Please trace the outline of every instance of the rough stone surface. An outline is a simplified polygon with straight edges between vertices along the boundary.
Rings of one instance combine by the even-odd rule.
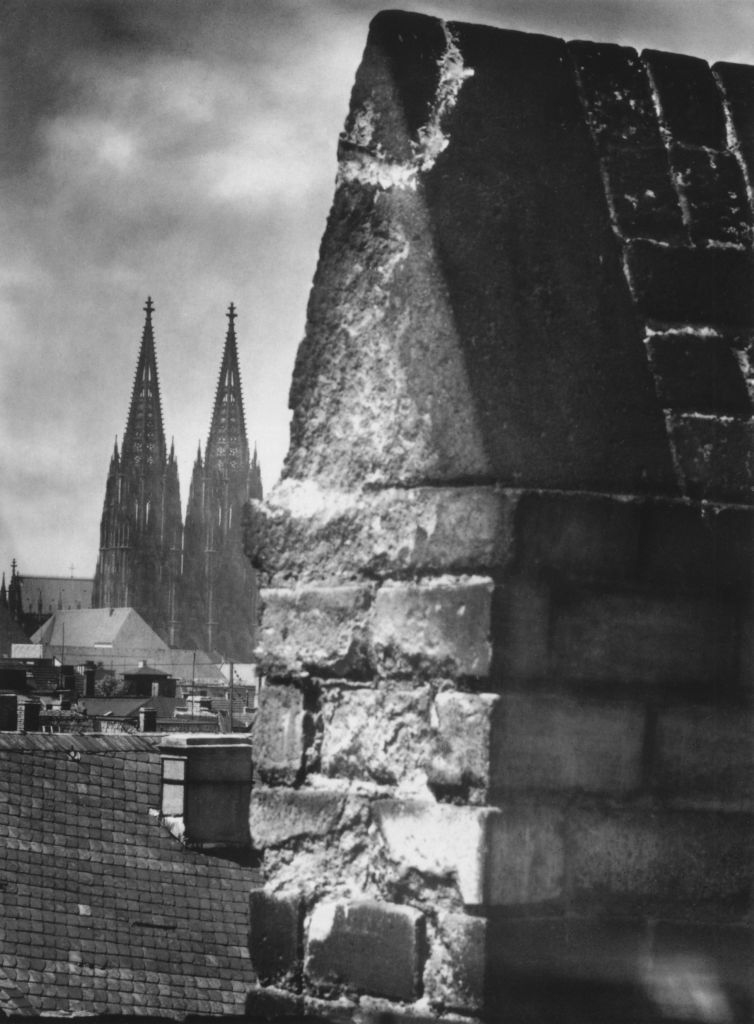
[[[646,50],[641,53],[642,60],[648,69],[659,102],[661,119],[673,138],[680,143],[714,149],[723,149],[726,143],[725,120],[720,96],[710,69],[705,61],[695,57],[653,50]]]
[[[609,593],[574,591],[563,595],[553,611],[552,630],[553,670],[557,677],[588,682],[615,681],[630,683],[674,683],[692,686],[730,684],[737,672],[737,640],[736,617],[725,603],[711,597],[697,598],[689,597],[663,598],[647,592]]]
[[[658,387],[659,397],[664,406],[679,411],[726,414],[750,414],[751,401],[740,364],[731,347],[720,337],[700,336],[691,332],[673,332],[653,335],[649,342],[650,357]]]
[[[328,790],[292,789],[285,787],[268,788],[254,787],[250,804],[249,827],[253,847],[258,849],[280,845],[302,837],[325,836],[335,829],[343,813],[347,797],[347,788],[339,790]]]
[[[699,245],[710,241],[724,243],[746,243],[750,240],[752,213],[740,164],[733,153],[676,146],[671,151],[673,170],[683,196],[688,214],[691,239]]]
[[[719,62],[713,66],[713,71],[721,86],[737,142],[748,168],[754,167],[754,87],[754,67],[738,64]]]
[[[443,912],[438,919],[436,941],[425,970],[424,981],[425,993],[431,1004],[439,1008],[471,1013],[484,1009],[487,950],[487,919]]]
[[[261,889],[251,892],[249,903],[249,946],[253,968],[263,985],[290,984],[294,986],[300,985],[303,954],[303,903],[297,895],[275,895]]]
[[[264,660],[272,666],[281,665],[289,669],[298,665],[321,675],[361,676],[368,672],[369,659],[366,623],[372,596],[371,588],[366,585],[345,584],[338,586],[301,586],[294,589],[267,589],[263,591],[263,608],[260,634]],[[291,631],[290,625],[294,620],[296,629]]]
[[[722,914],[726,912],[741,916],[749,909],[751,860],[752,818],[747,815],[670,811],[617,810],[611,813],[603,808],[598,810],[574,812],[569,816],[569,856],[574,898],[578,904],[588,905],[596,900],[603,906],[628,904],[649,911],[672,907],[675,914],[693,917],[704,904]]]
[[[576,69],[586,105],[589,124],[596,139],[604,145],[618,143],[637,149],[657,146],[662,142],[649,82],[643,65],[634,49],[613,44],[582,41],[574,41],[567,44],[568,53]]]
[[[653,782],[662,794],[688,804],[738,808],[754,808],[754,792],[752,786],[754,763],[751,710],[747,708],[723,708],[712,705],[702,706],[676,706],[661,710],[656,728]]]
[[[547,903],[560,899],[564,892],[565,854],[564,849],[562,814],[558,808],[542,801],[535,803],[520,803],[506,802],[499,813],[489,817],[487,843],[485,904],[490,907],[515,906]]]
[[[597,160],[565,45],[557,39],[450,24],[455,96],[417,131],[395,114],[416,99],[402,92],[400,77],[389,91],[378,84],[369,105],[357,103],[341,154],[340,177],[309,302],[306,336],[298,353],[291,396],[293,436],[284,475],[343,486],[498,479],[509,484],[618,490],[675,489],[669,450],[611,226]],[[404,35],[394,14],[376,20],[368,45],[405,53],[418,22]],[[436,157],[426,140],[439,132],[448,143]],[[437,33],[437,22],[426,22],[427,39]],[[372,59],[359,72],[361,80],[371,75]],[[403,158],[415,143],[417,162]]]
[[[342,987],[391,999],[409,1002],[414,1000],[421,994],[421,976],[424,960],[424,918],[419,912],[411,908],[394,904],[363,901],[346,902],[320,902],[314,909],[309,924],[306,953],[305,972],[310,983],[325,991]]]
[[[636,977],[637,962],[648,955],[651,945],[651,934],[647,925],[639,921],[606,917],[600,920],[563,916],[539,918],[511,918],[492,921],[488,930],[488,954],[491,973],[502,980],[507,975],[519,973],[539,978],[548,977],[583,978],[614,982]]]
[[[587,792],[608,792],[624,794],[640,789],[642,781],[642,755],[645,726],[645,710],[640,704],[583,700],[554,694],[533,695],[508,693],[501,696],[493,729],[490,786],[517,790],[536,789],[557,790],[580,789]]]
[[[617,579],[634,577],[638,559],[643,502],[634,500],[618,499],[603,495],[550,493],[522,493],[517,504],[515,518],[515,569],[519,572],[542,573],[555,571],[571,578],[598,579]]]
[[[307,701],[304,692],[298,686],[269,684],[261,690],[256,714],[252,729],[252,748],[255,779],[274,784],[294,784],[305,770],[310,759],[314,734],[314,726],[311,713],[307,709]]]
[[[684,477],[687,494],[695,498],[704,499],[722,495],[730,500],[748,502],[754,490],[754,421],[741,419],[720,420],[711,417],[692,415],[679,415],[671,418],[670,430],[677,461]]]
[[[350,492],[328,488],[311,481],[286,480],[280,483],[266,503],[254,503],[247,533],[247,553],[257,567],[265,571],[269,585],[285,585],[287,581],[340,581],[358,577],[390,577],[419,572],[471,572],[505,564],[510,556],[512,517],[519,494],[494,487],[424,487]]]
[[[381,784],[395,784],[419,771],[425,763],[430,731],[431,690],[427,685],[410,687],[398,684],[382,683],[378,690],[354,690],[331,688],[323,694],[322,703],[323,732],[321,751],[321,767],[325,774],[342,777],[370,779]]]
[[[394,863],[399,876],[413,871],[429,876],[451,880],[456,885],[462,901],[467,905],[479,905],[485,903],[485,870],[488,821],[499,813],[492,809],[449,805],[409,799],[378,800],[374,805],[374,815],[389,859]]]
[[[490,633],[491,600],[493,585],[489,577],[444,577],[418,583],[386,583],[378,591],[375,599],[372,626],[373,641],[378,663],[383,673],[392,675],[426,673],[438,676],[461,677],[485,677],[489,671],[491,654]]]
[[[750,286],[754,269],[750,252],[724,248],[702,249],[663,247],[644,240],[628,242],[626,249],[629,276],[639,309],[647,318],[664,322],[749,328],[754,324],[754,308]]]
[[[437,694],[432,706],[432,722],[434,734],[430,745],[426,762],[427,776],[430,783],[442,787],[487,787],[495,784],[491,777],[491,757],[498,738],[495,726],[500,698],[491,694],[472,694],[448,690]]]

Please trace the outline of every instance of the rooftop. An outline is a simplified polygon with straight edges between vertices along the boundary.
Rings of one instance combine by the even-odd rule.
[[[248,893],[258,880],[253,868],[186,848],[164,830],[153,810],[159,803],[160,773],[159,737],[140,735],[0,734],[0,841],[6,854],[0,867],[0,1012],[27,1014],[144,1014],[181,1019],[188,1014],[243,1014],[246,995],[254,980],[247,949]]]

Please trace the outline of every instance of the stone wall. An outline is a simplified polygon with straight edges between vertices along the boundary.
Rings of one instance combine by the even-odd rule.
[[[674,55],[553,39],[389,12],[373,21],[339,149],[339,172],[291,390],[292,438],[283,480],[247,517],[247,553],[265,581],[261,632],[267,677],[255,726],[250,832],[264,862],[265,890],[252,896],[250,942],[261,986],[249,1005],[368,1014],[403,1006],[432,1017],[549,1012],[636,1016],[678,1012],[679,991],[733,1020],[750,997],[752,788],[751,688],[754,642],[752,623],[752,219],[753,69]]]

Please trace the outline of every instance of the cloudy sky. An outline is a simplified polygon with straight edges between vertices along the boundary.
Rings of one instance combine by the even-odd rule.
[[[197,443],[206,439],[230,300],[239,308],[237,327],[249,433],[259,450],[267,490],[278,476],[288,441],[287,393],[296,349],[303,332],[307,297],[333,189],[336,145],[371,16],[385,6],[573,38],[598,39],[698,54],[709,59],[754,63],[754,3],[719,0],[470,0],[384,3],[355,0],[3,0],[0,20],[0,569],[14,557],[28,574],[92,575],[96,564],[99,521],[112,442],[124,429],[147,296],[152,295],[165,429],[176,441],[184,503]]]

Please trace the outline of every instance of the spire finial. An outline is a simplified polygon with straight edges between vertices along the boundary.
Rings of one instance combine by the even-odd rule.
[[[151,296],[148,296],[144,309],[147,315],[147,320],[151,320],[151,315],[154,310],[154,305],[152,301]]]
[[[237,316],[236,308],[233,302],[231,302],[228,311],[226,315],[229,321],[229,329],[234,331],[234,322]]]

